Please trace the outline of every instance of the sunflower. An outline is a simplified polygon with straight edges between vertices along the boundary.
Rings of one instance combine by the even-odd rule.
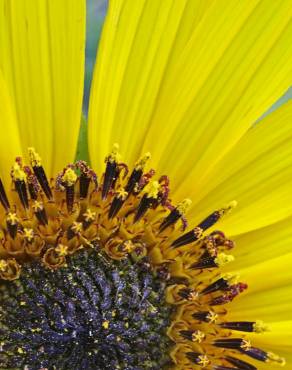
[[[171,369],[242,370],[273,369],[287,361],[286,369],[292,369],[291,271],[292,207],[291,191],[292,133],[291,127],[292,103],[287,103],[257,122],[274,102],[288,89],[291,82],[292,1],[246,0],[110,0],[99,48],[91,89],[88,120],[88,143],[90,163],[80,160],[74,162],[81,119],[85,46],[85,2],[80,0],[0,1],[0,116],[2,131],[0,138],[1,171],[0,192],[1,211],[0,278],[0,369],[101,369],[148,370]]]

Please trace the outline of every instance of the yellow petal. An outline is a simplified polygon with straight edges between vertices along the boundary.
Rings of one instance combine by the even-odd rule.
[[[81,116],[81,108],[83,89],[84,58],[85,22],[85,4],[83,0],[18,1],[0,0],[0,64],[14,104],[20,132],[23,151],[24,154],[29,146],[34,146],[41,155],[49,175],[74,159]]]
[[[288,56],[291,51],[291,28],[288,24],[291,16],[291,1],[278,2],[266,0],[262,1],[218,1],[210,4],[192,29],[188,24],[194,20],[185,11],[185,1],[139,2],[130,3],[119,1],[113,2],[109,12],[104,30],[92,88],[89,118],[89,138],[90,154],[94,164],[101,161],[113,142],[119,142],[127,160],[131,163],[138,157],[141,151],[151,151],[155,162],[159,162],[158,169],[170,175],[176,187],[192,171],[193,190],[200,186],[200,181],[235,143],[258,117],[286,90],[290,83],[290,64]],[[175,42],[185,21],[191,31],[184,44]],[[97,146],[95,140],[99,136]]]
[[[11,102],[11,98],[8,91],[6,83],[3,78],[2,72],[0,68],[0,103],[1,101],[0,118],[1,131],[0,140],[0,176],[5,185],[9,187],[10,181],[10,177],[11,163],[13,163],[16,155],[21,155],[22,153],[19,132],[16,119],[14,108]]]
[[[171,0],[159,1],[125,1],[115,0],[110,2],[107,16],[98,50],[98,56],[95,68],[91,91],[89,113],[89,145],[91,160],[94,166],[102,164],[104,157],[110,150],[114,142],[119,142],[127,161],[133,164],[140,152],[149,123],[157,101],[157,97],[165,76],[170,71],[174,69],[175,65],[194,30],[213,0],[175,1]]]
[[[272,259],[290,252],[292,243],[292,216],[284,220],[266,227],[252,231],[248,233],[240,235],[234,238],[235,244],[235,248],[232,254],[235,256],[235,260],[232,264],[232,268],[242,268],[250,266]]]
[[[204,190],[207,194],[199,203],[194,206],[192,212],[197,221],[210,211],[234,199],[238,202],[238,206],[216,226],[223,230],[230,235],[239,234],[277,222],[292,214],[292,194],[291,190],[292,180],[292,147],[291,143],[292,135],[291,121],[292,117],[292,100],[267,117],[255,127],[249,131],[229,154],[219,164],[206,185]]]

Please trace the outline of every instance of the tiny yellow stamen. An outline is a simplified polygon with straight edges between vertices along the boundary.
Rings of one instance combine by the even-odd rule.
[[[111,153],[110,153],[106,159],[106,162],[114,163],[118,163],[120,161],[121,157],[120,153],[119,152],[119,144],[115,143],[113,146]]]
[[[62,244],[58,244],[58,245],[55,249],[59,256],[66,256],[68,253],[68,246]]]
[[[42,210],[43,210],[44,207],[42,202],[38,201],[35,201],[33,205],[32,206],[32,207],[34,211],[34,212],[38,212]]]
[[[94,221],[94,220],[96,217],[96,212],[94,212],[90,209],[88,208],[84,214],[83,212],[83,215],[85,219],[86,222],[90,222]]]
[[[77,175],[76,174],[73,170],[74,169],[68,168],[65,172],[62,178],[65,183],[69,186],[70,186],[74,185],[77,179]]]
[[[192,333],[192,341],[195,342],[201,343],[204,338],[205,338],[205,334],[201,331],[200,330],[196,330],[196,331]]]
[[[6,271],[8,265],[6,261],[7,260],[1,259],[0,262],[0,271],[4,272],[5,271]]]
[[[225,274],[223,277],[227,282],[228,280],[228,284],[230,285],[237,284],[239,280],[239,274],[231,273],[227,273],[229,274]]]
[[[82,230],[82,223],[78,222],[73,222],[72,227],[71,226],[72,231],[76,234],[80,234]]]
[[[17,162],[13,165],[12,170],[12,176],[15,181],[25,181],[26,179],[26,175],[25,173]]]
[[[102,325],[104,329],[108,329],[109,327],[109,320],[108,322],[107,320],[103,322]]]
[[[262,333],[266,332],[270,330],[268,325],[264,323],[261,321],[256,321],[253,325],[253,329],[255,333]]]
[[[160,185],[159,185],[158,181],[153,181],[149,183],[146,190],[147,192],[147,198],[157,198],[160,189]]]
[[[9,212],[7,216],[7,222],[12,225],[16,225],[19,221],[19,220],[16,213],[13,213]]]
[[[117,198],[121,199],[122,200],[126,200],[127,196],[128,196],[128,192],[127,192],[122,188],[120,189],[116,192]]]
[[[279,365],[281,366],[285,366],[286,362],[287,361],[283,358],[271,352],[268,352],[267,355],[268,358],[267,362],[275,362]]]
[[[237,205],[238,204],[237,201],[234,200],[229,203],[223,208],[219,211],[221,216],[222,216],[228,213],[234,209]]]
[[[24,228],[23,233],[24,238],[29,242],[31,242],[33,240],[34,236],[34,230],[30,228]]]
[[[138,170],[143,170],[147,162],[151,157],[151,156],[150,152],[148,152],[143,155],[145,156],[143,156],[136,162],[135,166],[135,170],[140,171]]]
[[[216,312],[210,311],[207,316],[208,321],[211,323],[215,323],[218,319],[218,314],[214,313]]]
[[[185,215],[189,209],[192,203],[192,201],[188,198],[185,199],[181,202],[178,204],[176,208],[178,212],[182,215]]]
[[[41,158],[39,154],[35,151],[35,148],[31,147],[28,148],[28,153],[31,165],[34,167],[38,167],[41,166]]]
[[[249,351],[251,348],[252,347],[250,341],[246,340],[243,340],[243,341],[240,347],[245,351]]]
[[[210,362],[207,356],[205,355],[200,355],[198,358],[198,363],[197,361],[198,365],[199,365],[203,367],[204,367],[208,366]]]
[[[229,263],[234,261],[234,256],[232,255],[228,255],[224,253],[219,253],[217,257],[215,258],[215,262],[217,265],[217,266],[221,267]]]

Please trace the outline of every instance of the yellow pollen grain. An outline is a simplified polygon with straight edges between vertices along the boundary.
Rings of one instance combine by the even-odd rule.
[[[115,143],[113,146],[112,150],[108,157],[106,158],[106,162],[115,163],[119,163],[121,156],[119,152],[119,144]]]
[[[207,316],[207,320],[208,319],[210,323],[215,323],[218,319],[218,314],[214,313],[216,312],[210,311]]]
[[[80,234],[82,231],[82,223],[78,222],[73,222],[72,227],[71,226],[72,231],[76,234]]]
[[[39,154],[36,151],[34,147],[29,147],[28,149],[28,153],[31,165],[34,167],[36,166],[39,167],[41,166],[41,158]]]
[[[135,166],[135,170],[140,171],[138,170],[143,170],[147,162],[151,157],[151,156],[150,152],[148,152],[143,155],[145,156],[143,156],[136,162]]]
[[[196,300],[198,297],[198,292],[197,292],[193,290],[189,293],[187,300],[192,301]]]
[[[33,240],[34,236],[34,230],[30,228],[24,228],[23,233],[25,239],[29,242],[31,242]]]
[[[158,181],[153,181],[149,183],[146,189],[147,194],[147,198],[157,198],[160,189],[160,185],[159,185]]]
[[[25,181],[26,179],[26,175],[25,173],[17,162],[13,165],[12,170],[12,174],[14,181]]]
[[[7,222],[12,225],[14,225],[18,223],[19,221],[18,217],[17,217],[16,213],[10,213],[12,212],[8,213],[7,218]]]
[[[83,215],[85,219],[86,222],[91,222],[95,219],[96,215],[96,212],[94,212],[90,209],[88,208],[84,214],[83,212]]]
[[[6,271],[8,265],[6,261],[7,260],[1,259],[0,262],[0,271],[4,272],[5,271]]]
[[[192,201],[188,198],[185,199],[181,202],[178,204],[176,208],[178,212],[182,215],[185,215],[189,209],[192,203]]]
[[[19,354],[23,354],[24,352],[24,351],[20,346],[19,348],[18,346],[17,351]]]
[[[237,284],[239,280],[239,274],[228,273],[230,274],[226,274],[223,276],[224,280],[226,280],[227,281],[229,285]]]
[[[267,362],[275,362],[279,365],[281,366],[285,366],[286,362],[287,361],[283,358],[277,355],[272,352],[268,352],[267,355]]]
[[[62,178],[63,180],[67,185],[67,186],[71,186],[74,185],[77,179],[77,175],[76,174],[73,170],[74,169],[68,168],[65,172]]]
[[[35,201],[33,205],[32,206],[32,207],[34,211],[34,212],[38,212],[42,210],[43,210],[44,206],[43,208],[43,203],[38,201]]]
[[[58,245],[55,249],[55,250],[58,254],[60,256],[66,256],[68,253],[68,246],[62,244],[58,244]]]
[[[253,325],[253,331],[256,333],[262,333],[266,332],[270,330],[269,326],[261,321],[256,321]]]
[[[245,351],[249,351],[251,348],[251,342],[247,340],[243,340],[243,341],[240,347]]]
[[[102,326],[104,329],[108,329],[109,327],[109,321],[107,320],[103,322],[102,325]]]
[[[199,365],[203,367],[204,367],[208,366],[210,362],[207,356],[205,355],[200,355],[198,358],[198,363],[197,361],[198,365]]]
[[[205,338],[205,334],[201,331],[200,330],[196,330],[193,334],[192,332],[192,341],[195,342],[201,343],[204,338]]]
[[[128,192],[127,192],[123,189],[121,189],[117,191],[116,194],[117,198],[122,199],[120,200],[125,200],[127,198],[128,194]]]
[[[224,253],[219,253],[217,257],[215,258],[215,262],[217,265],[217,266],[221,267],[229,263],[234,261],[234,256],[232,255],[228,255]]]

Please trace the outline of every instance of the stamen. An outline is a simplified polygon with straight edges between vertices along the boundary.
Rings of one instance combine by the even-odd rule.
[[[191,352],[187,352],[186,355],[189,360],[198,365],[204,368],[210,364],[210,362],[207,356],[199,353]]]
[[[98,188],[98,184],[97,177],[96,173],[89,167],[85,161],[79,160],[76,164],[76,168],[78,168],[79,169],[81,173],[79,179],[79,192],[80,198],[86,198],[88,194],[89,186],[92,179],[96,189]]]
[[[118,144],[114,144],[112,151],[105,161],[106,161],[106,167],[103,184],[102,191],[102,199],[104,200],[106,199],[109,192],[116,177],[117,171],[117,166],[119,162],[120,158],[120,155],[118,151],[119,150],[119,146]]]
[[[141,159],[136,162],[134,169],[130,176],[126,186],[125,189],[129,196],[132,193],[135,188],[139,183],[143,174],[143,171],[147,162],[151,157],[151,155],[148,151]]]
[[[152,181],[147,187],[147,191],[143,196],[141,200],[135,215],[134,219],[134,223],[135,223],[141,219],[145,214],[147,210],[157,203],[157,200],[160,187],[158,181]]]
[[[231,349],[243,350],[245,354],[251,349],[251,345],[250,342],[242,338],[230,338],[226,339],[218,339],[213,342],[213,345],[220,348]]]
[[[75,189],[74,189],[77,178],[77,176],[73,170],[72,168],[67,168],[64,173],[63,177],[62,178],[66,191],[66,199],[67,209],[69,213],[71,213],[73,209],[74,199],[75,193]]]
[[[18,228],[19,220],[16,213],[11,213],[11,212],[7,214],[6,221],[7,228],[10,235],[13,240],[16,236]]]
[[[189,301],[193,301],[197,299],[198,297],[198,292],[193,289],[189,288],[181,288],[178,293],[180,297]]]
[[[214,323],[218,320],[218,315],[212,311],[202,311],[200,312],[196,312],[192,314],[192,317],[195,319],[203,322]]]
[[[1,179],[0,180],[0,201],[3,206],[7,212],[9,210],[10,206],[5,190]]]
[[[230,356],[226,356],[225,359],[231,364],[235,366],[236,366],[237,369],[248,370],[256,370],[258,369],[254,366],[244,361],[237,358],[232,357]]]
[[[48,220],[45,208],[44,207],[42,202],[36,201],[35,201],[32,207],[37,218],[40,223],[44,226],[48,224]]]
[[[205,338],[205,334],[199,330],[181,330],[180,333],[181,336],[186,339],[190,341],[195,342],[201,343],[204,338]]]
[[[121,189],[116,192],[116,195],[113,200],[111,204],[111,205],[108,216],[109,218],[110,219],[116,216],[123,205],[128,196],[128,192],[123,189]]]
[[[22,204],[25,209],[28,209],[29,205],[28,200],[28,196],[26,186],[26,175],[25,173],[18,162],[16,162],[12,168],[11,175],[13,179],[15,185],[15,189],[17,192],[20,200]]]
[[[221,327],[227,329],[238,331],[249,332],[254,332],[259,333],[263,332],[267,330],[267,326],[265,325],[261,322],[252,322],[242,321],[240,322],[225,322],[220,324]]]
[[[223,291],[227,289],[231,286],[234,281],[238,279],[238,276],[236,275],[232,275],[230,274],[217,280],[202,290],[201,294],[206,295],[204,294],[209,294],[215,292],[219,290]]]
[[[220,253],[215,257],[210,256],[208,252],[207,252],[202,255],[198,262],[193,263],[190,267],[192,269],[203,269],[210,268],[221,267],[234,260],[234,257],[231,255],[227,255],[224,253]]]
[[[190,206],[191,206],[192,202],[190,199],[186,199],[179,203],[177,207],[172,210],[168,216],[164,219],[159,228],[160,233],[170,226],[175,224],[179,219],[185,215]]]
[[[38,153],[37,153],[33,147],[29,147],[31,148],[28,148],[28,152],[31,164],[32,167],[36,177],[44,192],[46,196],[49,200],[52,198],[52,194],[44,169],[41,164],[41,158]]]
[[[170,245],[175,248],[192,243],[198,240],[202,235],[203,231],[204,231],[213,226],[220,218],[231,210],[237,205],[237,201],[232,201],[226,207],[214,212],[210,215],[192,230],[178,238]]]

